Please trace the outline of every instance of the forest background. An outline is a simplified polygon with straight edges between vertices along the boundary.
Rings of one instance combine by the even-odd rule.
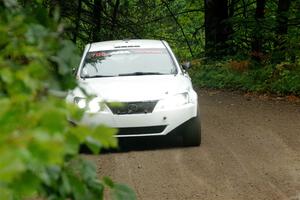
[[[300,95],[299,56],[300,45],[299,40],[300,12],[300,2],[288,0],[192,0],[121,0],[107,1],[97,0],[59,1],[49,0],[44,3],[51,13],[56,7],[60,8],[62,20],[69,25],[66,34],[81,50],[86,43],[108,40],[140,38],[159,39],[168,41],[181,61],[192,61],[194,66],[190,73],[196,86],[205,87],[237,89],[247,91],[276,93],[282,95],[293,94]]]
[[[105,191],[109,191],[114,199],[135,199],[135,194],[128,186],[114,182],[107,177],[99,179],[94,165],[84,160],[79,154],[80,145],[85,144],[94,153],[99,153],[101,148],[117,148],[117,140],[113,137],[117,130],[103,127],[72,126],[66,119],[70,117],[80,120],[83,111],[64,101],[65,92],[75,87],[76,83],[72,74],[72,67],[78,67],[80,54],[87,43],[109,40],[124,39],[160,39],[168,41],[180,61],[191,61],[193,66],[189,71],[196,87],[222,88],[280,95],[300,95],[300,44],[299,40],[300,28],[300,2],[288,0],[158,0],[63,0],[0,0],[0,163],[0,199],[31,199],[37,197],[52,199],[102,199]]]

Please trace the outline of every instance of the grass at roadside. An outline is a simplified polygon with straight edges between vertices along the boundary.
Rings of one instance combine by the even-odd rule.
[[[296,64],[284,63],[278,64],[276,65],[272,64],[256,67],[249,61],[233,61],[233,60],[204,63],[199,60],[192,61],[193,66],[189,73],[193,80],[194,85],[198,87],[204,87],[220,89],[231,89],[244,91],[248,92],[269,93],[280,95],[295,95],[300,96],[300,66]]]

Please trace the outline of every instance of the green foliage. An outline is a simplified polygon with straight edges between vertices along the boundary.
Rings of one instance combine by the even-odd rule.
[[[124,200],[129,200],[136,199],[136,197],[135,195],[129,187],[123,184],[115,183],[108,177],[104,177],[103,180],[104,184],[109,187],[112,194],[112,199],[115,200],[121,199]]]
[[[300,95],[300,74],[299,65],[295,64],[283,63],[277,65],[269,64],[263,67],[258,67],[252,66],[255,64],[250,64],[250,69],[246,69],[242,70],[238,68],[238,69],[232,66],[233,63],[231,59],[230,61],[218,61],[204,64],[200,62],[196,63],[194,67],[192,68],[190,73],[194,82],[194,84],[200,87],[208,87],[222,89],[224,88],[229,89],[234,89],[246,91],[263,92],[268,92],[275,93],[281,95],[285,95],[289,94]]]
[[[230,35],[227,41],[228,51],[227,55],[224,55],[216,60],[206,58],[206,62],[198,63],[196,67],[192,72],[193,79],[196,84],[201,87],[226,88],[248,91],[263,92],[269,92],[282,95],[291,94],[300,95],[300,71],[299,54],[300,50],[299,41],[299,14],[298,10],[299,6],[299,2],[293,0],[288,7],[287,1],[254,1],[256,0],[242,1],[229,1],[228,12],[230,17],[225,22],[229,24],[230,30]],[[267,2],[260,9],[258,3]]]
[[[66,21],[68,25],[67,35],[71,38],[75,40],[78,45],[82,47],[87,43],[109,40],[138,38],[153,39],[160,39],[168,41],[179,56],[185,59],[192,57],[189,47],[190,46],[194,56],[199,56],[203,52],[204,46],[204,34],[203,24],[204,20],[203,5],[203,1],[196,1],[178,0],[174,1],[164,0],[165,1],[157,0],[130,0],[120,1],[116,0],[110,1],[94,1],[82,0],[78,1],[66,0],[58,4],[62,12],[62,20]],[[98,27],[96,33],[98,37],[97,41],[93,41],[93,27]],[[96,16],[102,19],[96,20]],[[47,6],[52,6],[49,2]],[[53,3],[55,1],[47,1]],[[81,2],[80,6],[77,4]]]
[[[102,199],[104,189],[108,182],[97,179],[96,168],[92,163],[85,161],[78,155],[80,144],[87,144],[95,154],[102,148],[113,148],[117,146],[117,141],[114,135],[116,130],[105,127],[97,127],[73,126],[68,122],[68,118],[80,119],[83,113],[75,105],[67,104],[62,97],[54,95],[75,86],[75,81],[72,77],[71,72],[72,67],[78,63],[79,56],[75,46],[70,41],[63,39],[63,25],[48,17],[48,11],[37,2],[32,1],[31,6],[20,7],[15,0],[6,0],[0,3],[0,127],[0,199],[26,199],[38,196],[49,199]],[[113,182],[109,186],[112,190],[112,195],[116,200],[125,197],[129,199],[135,199],[134,192],[127,187]]]

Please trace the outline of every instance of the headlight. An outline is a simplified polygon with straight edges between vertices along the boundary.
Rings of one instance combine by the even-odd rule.
[[[100,110],[100,103],[98,99],[96,98],[92,99],[88,104],[88,109],[89,111],[94,113],[95,112],[101,111]]]
[[[76,97],[74,99],[74,103],[77,104],[80,109],[86,109],[90,112],[94,113],[100,111],[101,108],[100,103],[101,105],[101,100],[98,98],[93,98],[93,99],[89,101],[88,102],[86,98]]]
[[[77,104],[80,109],[82,109],[86,108],[87,104],[86,99],[84,98],[79,97],[75,97],[74,99],[74,103]]]
[[[165,99],[160,100],[157,105],[157,108],[160,109],[176,108],[176,107],[184,105],[188,103],[189,103],[189,97],[188,93],[180,93],[182,94],[177,94],[173,96],[169,97],[168,97]]]

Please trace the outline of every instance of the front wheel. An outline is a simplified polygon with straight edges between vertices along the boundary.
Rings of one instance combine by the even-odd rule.
[[[184,146],[199,146],[201,143],[201,128],[200,115],[198,111],[197,115],[198,116],[191,119],[186,123],[182,133],[183,141]]]

